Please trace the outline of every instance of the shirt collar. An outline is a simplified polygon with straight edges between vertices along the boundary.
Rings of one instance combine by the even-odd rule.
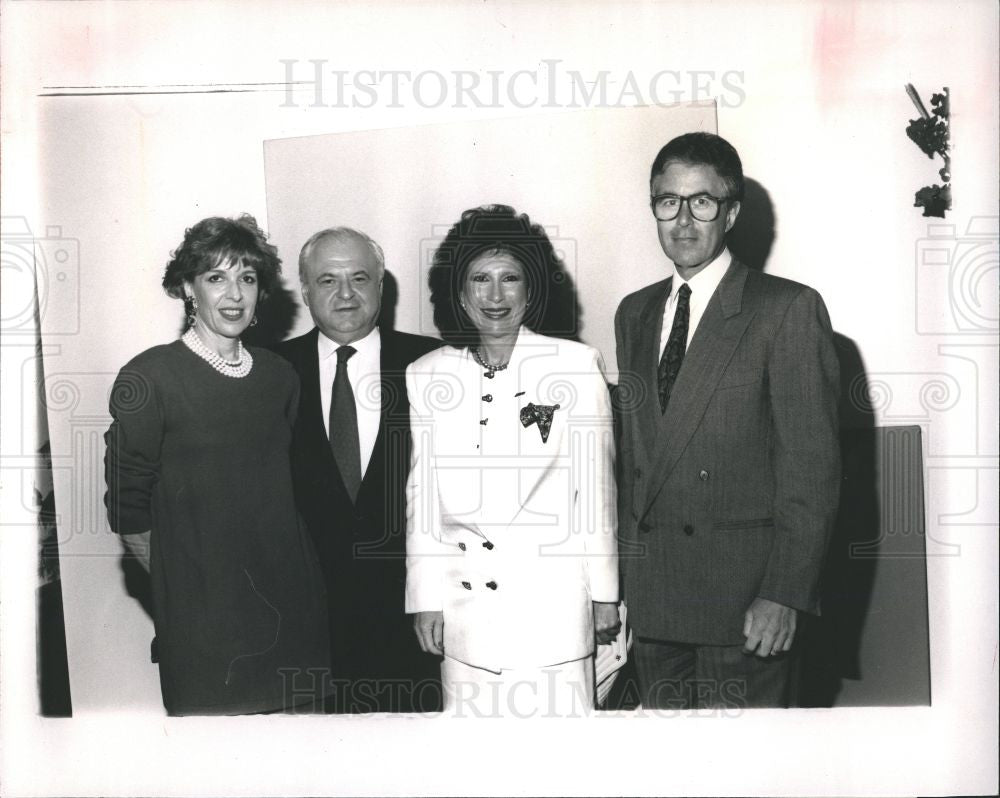
[[[362,359],[380,356],[380,334],[379,327],[375,326],[371,332],[363,338],[350,344]],[[318,352],[320,360],[324,360],[334,354],[341,345],[326,336],[320,329],[318,335]]]
[[[713,294],[732,263],[732,255],[725,246],[716,258],[687,282],[693,294],[708,298]],[[674,268],[673,275],[674,279],[672,283],[671,300],[675,297],[682,280]]]

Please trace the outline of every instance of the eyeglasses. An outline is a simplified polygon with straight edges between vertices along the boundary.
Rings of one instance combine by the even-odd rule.
[[[679,215],[682,205],[686,202],[691,216],[696,220],[704,222],[714,221],[718,217],[722,203],[726,202],[731,198],[725,197],[715,197],[706,193],[701,193],[689,196],[680,196],[672,194],[664,194],[651,196],[651,207],[656,219],[660,221],[672,221]]]

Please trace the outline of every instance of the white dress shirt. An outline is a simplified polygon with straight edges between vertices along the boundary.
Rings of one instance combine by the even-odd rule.
[[[686,347],[690,345],[693,336],[711,298],[732,262],[732,255],[725,247],[714,260],[691,279],[686,281],[691,290],[689,305],[689,320]],[[671,293],[664,310],[657,362],[661,357],[669,338],[675,316],[680,286],[684,282],[674,269]]]
[[[372,455],[379,428],[381,416],[381,382],[380,353],[381,345],[379,329],[375,327],[366,337],[350,344],[357,352],[347,361],[347,370],[355,400],[357,416],[362,477],[366,471]],[[320,331],[318,338],[319,378],[324,426],[329,437],[329,417],[333,382],[336,374],[337,360],[336,350],[341,346],[327,337]]]

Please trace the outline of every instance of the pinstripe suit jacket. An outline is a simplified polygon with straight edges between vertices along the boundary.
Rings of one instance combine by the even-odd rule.
[[[840,476],[837,406],[839,373],[827,311],[819,294],[805,285],[749,270],[735,259],[711,299],[690,343],[666,412],[660,413],[657,391],[658,343],[671,280],[667,279],[627,296],[620,304],[615,320],[620,381],[617,393],[620,430],[619,530],[625,596],[633,629],[641,636],[700,644],[741,644],[744,613],[756,596],[808,612],[818,612],[818,578],[837,508]]]

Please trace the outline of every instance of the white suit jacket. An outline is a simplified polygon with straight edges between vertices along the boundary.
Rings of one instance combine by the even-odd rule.
[[[600,354],[590,346],[535,334],[522,327],[508,367],[489,378],[467,349],[441,348],[411,363],[406,375],[413,446],[407,489],[407,559],[406,612],[443,611],[445,655],[489,670],[552,665],[588,656],[594,649],[592,601],[616,602],[619,597],[616,531],[613,428],[609,397]],[[547,441],[543,441],[539,423],[522,424],[521,411],[534,418],[529,405],[554,408]]]

